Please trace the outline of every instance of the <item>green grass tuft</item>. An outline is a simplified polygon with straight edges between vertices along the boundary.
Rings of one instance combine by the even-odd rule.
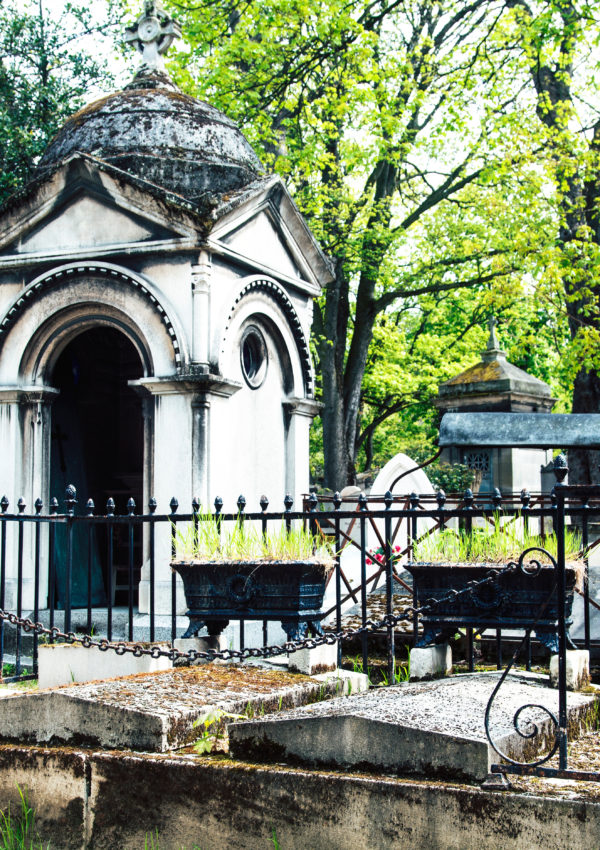
[[[469,534],[463,530],[446,529],[429,535],[414,543],[413,550],[413,561],[418,562],[469,563],[504,563],[518,558],[522,551],[532,547],[543,548],[555,559],[557,554],[557,539],[554,533],[543,536],[527,533],[511,524],[503,526],[497,521],[487,528],[476,528]],[[577,560],[583,557],[581,534],[565,529],[565,549],[567,560]],[[532,553],[532,557],[538,558],[544,564],[544,557],[539,553]]]
[[[251,521],[219,524],[212,515],[199,515],[197,524],[191,523],[184,527],[176,525],[176,558],[186,560],[211,561],[215,560],[238,561],[246,561],[333,560],[333,553],[330,546],[303,528],[292,528],[288,530],[283,522],[280,527],[265,534]]]
[[[28,802],[27,789],[23,790],[17,784],[17,789],[20,797],[19,812],[15,815],[11,810],[10,804],[5,811],[0,811],[0,850],[44,850],[44,847],[36,833],[34,812]]]

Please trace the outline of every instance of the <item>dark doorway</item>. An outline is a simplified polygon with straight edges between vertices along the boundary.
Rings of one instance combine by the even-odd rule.
[[[128,499],[133,498],[139,511],[142,505],[143,483],[143,422],[140,398],[128,385],[128,381],[143,376],[142,362],[134,346],[124,334],[114,328],[98,327],[83,332],[69,343],[59,357],[52,376],[52,385],[61,391],[52,408],[51,495],[57,497],[62,510],[65,488],[72,483],[77,489],[77,514],[86,513],[87,499],[93,499],[96,513],[105,514],[108,497],[115,499],[117,514],[125,514]],[[88,597],[88,563],[91,557],[91,596],[93,605],[105,605],[109,566],[106,542],[100,532],[90,532],[88,524],[77,524],[75,536],[71,596],[73,607],[86,606]],[[113,589],[120,586],[119,571],[128,566],[127,527],[114,525],[113,556],[111,572]],[[61,545],[57,538],[56,568],[57,572],[56,594],[59,606],[64,598],[64,577],[61,581]],[[136,593],[141,559],[141,543],[136,539],[136,578],[134,585]],[[128,600],[114,598],[117,605]]]

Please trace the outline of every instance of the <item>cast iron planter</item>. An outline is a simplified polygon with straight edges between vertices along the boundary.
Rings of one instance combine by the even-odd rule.
[[[205,624],[210,635],[219,635],[231,619],[280,620],[289,640],[304,639],[310,629],[313,634],[323,634],[320,623],[323,598],[327,579],[333,568],[333,561],[213,561],[184,560],[173,562],[171,566],[182,577],[190,622],[184,637],[194,636]]]
[[[475,589],[472,593],[442,602],[432,613],[422,615],[423,633],[416,646],[425,646],[443,642],[454,635],[458,627],[472,627],[478,629],[522,629],[532,627],[537,638],[553,653],[558,653],[558,610],[555,585],[556,577],[553,566],[543,566],[536,572],[519,569],[500,575],[498,581]],[[465,564],[407,563],[406,568],[413,576],[416,606],[426,605],[430,600],[443,598],[451,590],[463,591],[470,582],[479,582],[493,570],[500,571],[498,564]],[[567,631],[572,622],[571,615],[577,572],[571,564],[566,566],[567,591],[565,601],[565,610],[568,648],[575,648]],[[543,603],[547,604],[540,616]]]

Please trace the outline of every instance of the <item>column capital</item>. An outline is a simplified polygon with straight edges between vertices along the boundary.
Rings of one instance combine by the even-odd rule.
[[[0,403],[11,403],[28,404],[51,403],[60,394],[60,390],[47,386],[0,386]]]
[[[192,289],[194,293],[207,293],[210,289],[210,282],[212,270],[212,263],[210,254],[203,250],[199,255],[197,264],[192,265]]]
[[[241,383],[228,380],[220,376],[208,373],[193,372],[189,374],[182,374],[164,377],[154,377],[144,378],[128,381],[129,386],[139,391],[145,391],[153,396],[160,395],[191,395],[195,396],[212,395],[227,397],[231,396],[241,388]]]
[[[310,398],[290,397],[284,400],[283,405],[288,412],[292,414],[308,417],[312,419],[319,414],[323,407],[322,403]]]

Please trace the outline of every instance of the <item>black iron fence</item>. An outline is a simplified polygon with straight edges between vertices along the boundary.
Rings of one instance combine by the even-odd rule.
[[[371,497],[306,496],[300,510],[294,511],[292,498],[286,495],[283,511],[272,511],[266,498],[261,499],[259,512],[246,511],[246,500],[240,495],[234,512],[224,512],[221,498],[215,500],[213,515],[221,523],[256,522],[265,534],[274,524],[307,525],[316,533],[327,537],[337,555],[333,577],[335,602],[324,610],[323,621],[341,632],[344,609],[354,604],[354,618],[364,625],[369,616],[369,598],[373,591],[379,589],[387,616],[393,613],[395,591],[413,595],[413,586],[403,570],[404,561],[411,560],[414,542],[453,526],[472,532],[477,521],[494,525],[501,521],[503,529],[520,520],[526,530],[535,522],[541,537],[559,527],[559,514],[564,513],[566,523],[579,529],[585,565],[582,587],[577,589],[583,598],[584,633],[581,645],[591,649],[590,609],[599,604],[589,596],[588,556],[600,542],[589,532],[600,516],[600,489],[559,487],[550,495],[530,495],[527,491],[502,498],[499,492],[480,499],[468,491],[459,499],[448,499],[445,494]],[[77,512],[76,492],[71,486],[66,493],[65,510],[60,513],[57,499],[51,500],[49,513],[44,513],[41,500],[36,501],[32,515],[21,498],[14,513],[6,496],[0,500],[0,609],[11,609],[19,618],[26,612],[36,622],[44,609],[51,629],[59,610],[64,631],[71,631],[73,610],[84,611],[87,633],[94,627],[94,608],[106,608],[106,638],[112,640],[114,606],[127,608],[126,639],[133,642],[141,561],[146,562],[148,626],[145,640],[156,641],[157,601],[157,534],[162,536],[162,563],[176,553],[178,528],[201,521],[199,501],[194,500],[188,513],[181,512],[177,499],[171,499],[168,513],[159,513],[156,500],[151,499],[146,513],[138,513],[131,499],[126,514],[116,514],[114,501],[109,499],[104,514],[97,514],[89,501],[84,512]],[[162,572],[170,577],[169,606],[165,606],[163,580],[161,610],[170,610],[170,640],[174,641],[177,635],[178,594],[176,573]],[[343,565],[348,550],[354,550],[360,564],[360,581],[352,584]],[[24,665],[19,630],[14,642],[15,676],[21,675]],[[394,629],[387,634],[388,664],[394,665]],[[502,667],[502,626],[496,634],[497,666]],[[467,630],[469,668],[473,670],[473,628]],[[369,637],[362,637],[362,659],[367,670]],[[5,660],[4,629],[0,622],[0,664]],[[31,675],[37,674],[37,642],[34,637]],[[239,628],[242,649],[244,645],[244,619]],[[528,642],[527,665],[531,663],[531,642]],[[412,627],[416,636],[419,625],[416,616]],[[170,551],[165,555],[165,534]],[[12,591],[7,599],[7,583]]]
[[[554,531],[557,553],[548,557],[554,576],[551,591],[554,606],[549,629],[555,633],[559,659],[559,707],[556,738],[561,770],[566,771],[566,652],[569,645],[567,599],[569,587],[565,555],[565,528],[578,528],[584,564],[582,587],[575,589],[583,597],[584,633],[581,645],[591,649],[590,606],[599,606],[589,593],[589,555],[599,543],[593,531],[600,514],[600,486],[572,487],[558,483],[550,495],[522,493],[503,496],[498,491],[478,498],[469,489],[459,498],[449,498],[441,491],[434,495],[382,496],[343,498],[340,494],[305,497],[301,508],[295,511],[292,498],[286,495],[282,511],[272,511],[266,497],[260,499],[260,511],[247,511],[246,500],[241,495],[233,512],[224,512],[222,500],[216,498],[212,514],[221,528],[230,523],[255,523],[265,535],[273,525],[307,526],[315,537],[326,537],[336,554],[332,577],[334,602],[324,611],[322,624],[333,640],[354,635],[360,640],[363,669],[368,668],[370,645],[375,636],[386,641],[387,682],[394,684],[397,631],[409,618],[397,612],[397,592],[412,595],[408,607],[413,640],[419,640],[421,616],[434,631],[442,621],[434,609],[442,602],[452,604],[453,598],[477,598],[476,624],[458,610],[448,619],[456,626],[466,625],[468,669],[474,670],[474,636],[494,626],[498,669],[502,666],[503,631],[508,626],[512,643],[519,625],[529,668],[532,642],[548,599],[522,622],[490,611],[507,606],[502,585],[504,571],[497,565],[489,565],[479,582],[470,578],[465,587],[446,589],[432,607],[406,576],[403,565],[412,558],[415,545],[440,531],[453,528],[472,535],[477,525],[492,525],[501,532],[512,525],[537,531],[543,540],[526,559],[524,553],[509,568],[531,576],[537,575],[544,536]],[[91,502],[79,513],[75,489],[68,487],[63,512],[54,498],[47,513],[38,498],[31,514],[22,498],[13,512],[6,496],[0,500],[0,611],[11,613],[0,619],[0,667],[5,663],[7,630],[12,630],[14,678],[37,676],[38,635],[44,632],[49,640],[71,633],[73,610],[84,611],[88,636],[93,628],[95,606],[106,608],[106,628],[101,640],[80,639],[84,645],[102,644],[105,649],[113,639],[113,615],[115,608],[115,567],[123,571],[125,579],[118,585],[126,600],[127,640],[133,642],[140,559],[147,573],[148,642],[156,640],[158,571],[169,576],[170,642],[178,637],[178,576],[163,569],[177,553],[177,533],[181,526],[197,527],[203,516],[198,501],[193,499],[190,512],[182,513],[175,497],[164,514],[152,498],[145,513],[138,513],[131,499],[124,514],[116,514],[114,501],[109,498],[104,515],[97,514]],[[355,550],[361,577],[356,585],[347,577],[344,562],[350,550]],[[245,617],[240,615],[240,649],[228,657],[245,657]],[[369,606],[376,590],[383,602],[380,618],[372,617]],[[281,646],[267,647],[267,615],[263,623],[264,656],[282,650]],[[24,659],[22,638],[29,629],[32,633],[31,655]],[[491,584],[497,588],[489,597],[475,592],[478,585]],[[348,605],[354,606],[354,628],[344,628]],[[30,629],[26,618],[37,624],[43,611],[48,618],[44,627]],[[58,610],[63,628],[55,626]],[[260,646],[250,651],[257,656],[263,651]],[[333,642],[326,635],[315,642]]]

